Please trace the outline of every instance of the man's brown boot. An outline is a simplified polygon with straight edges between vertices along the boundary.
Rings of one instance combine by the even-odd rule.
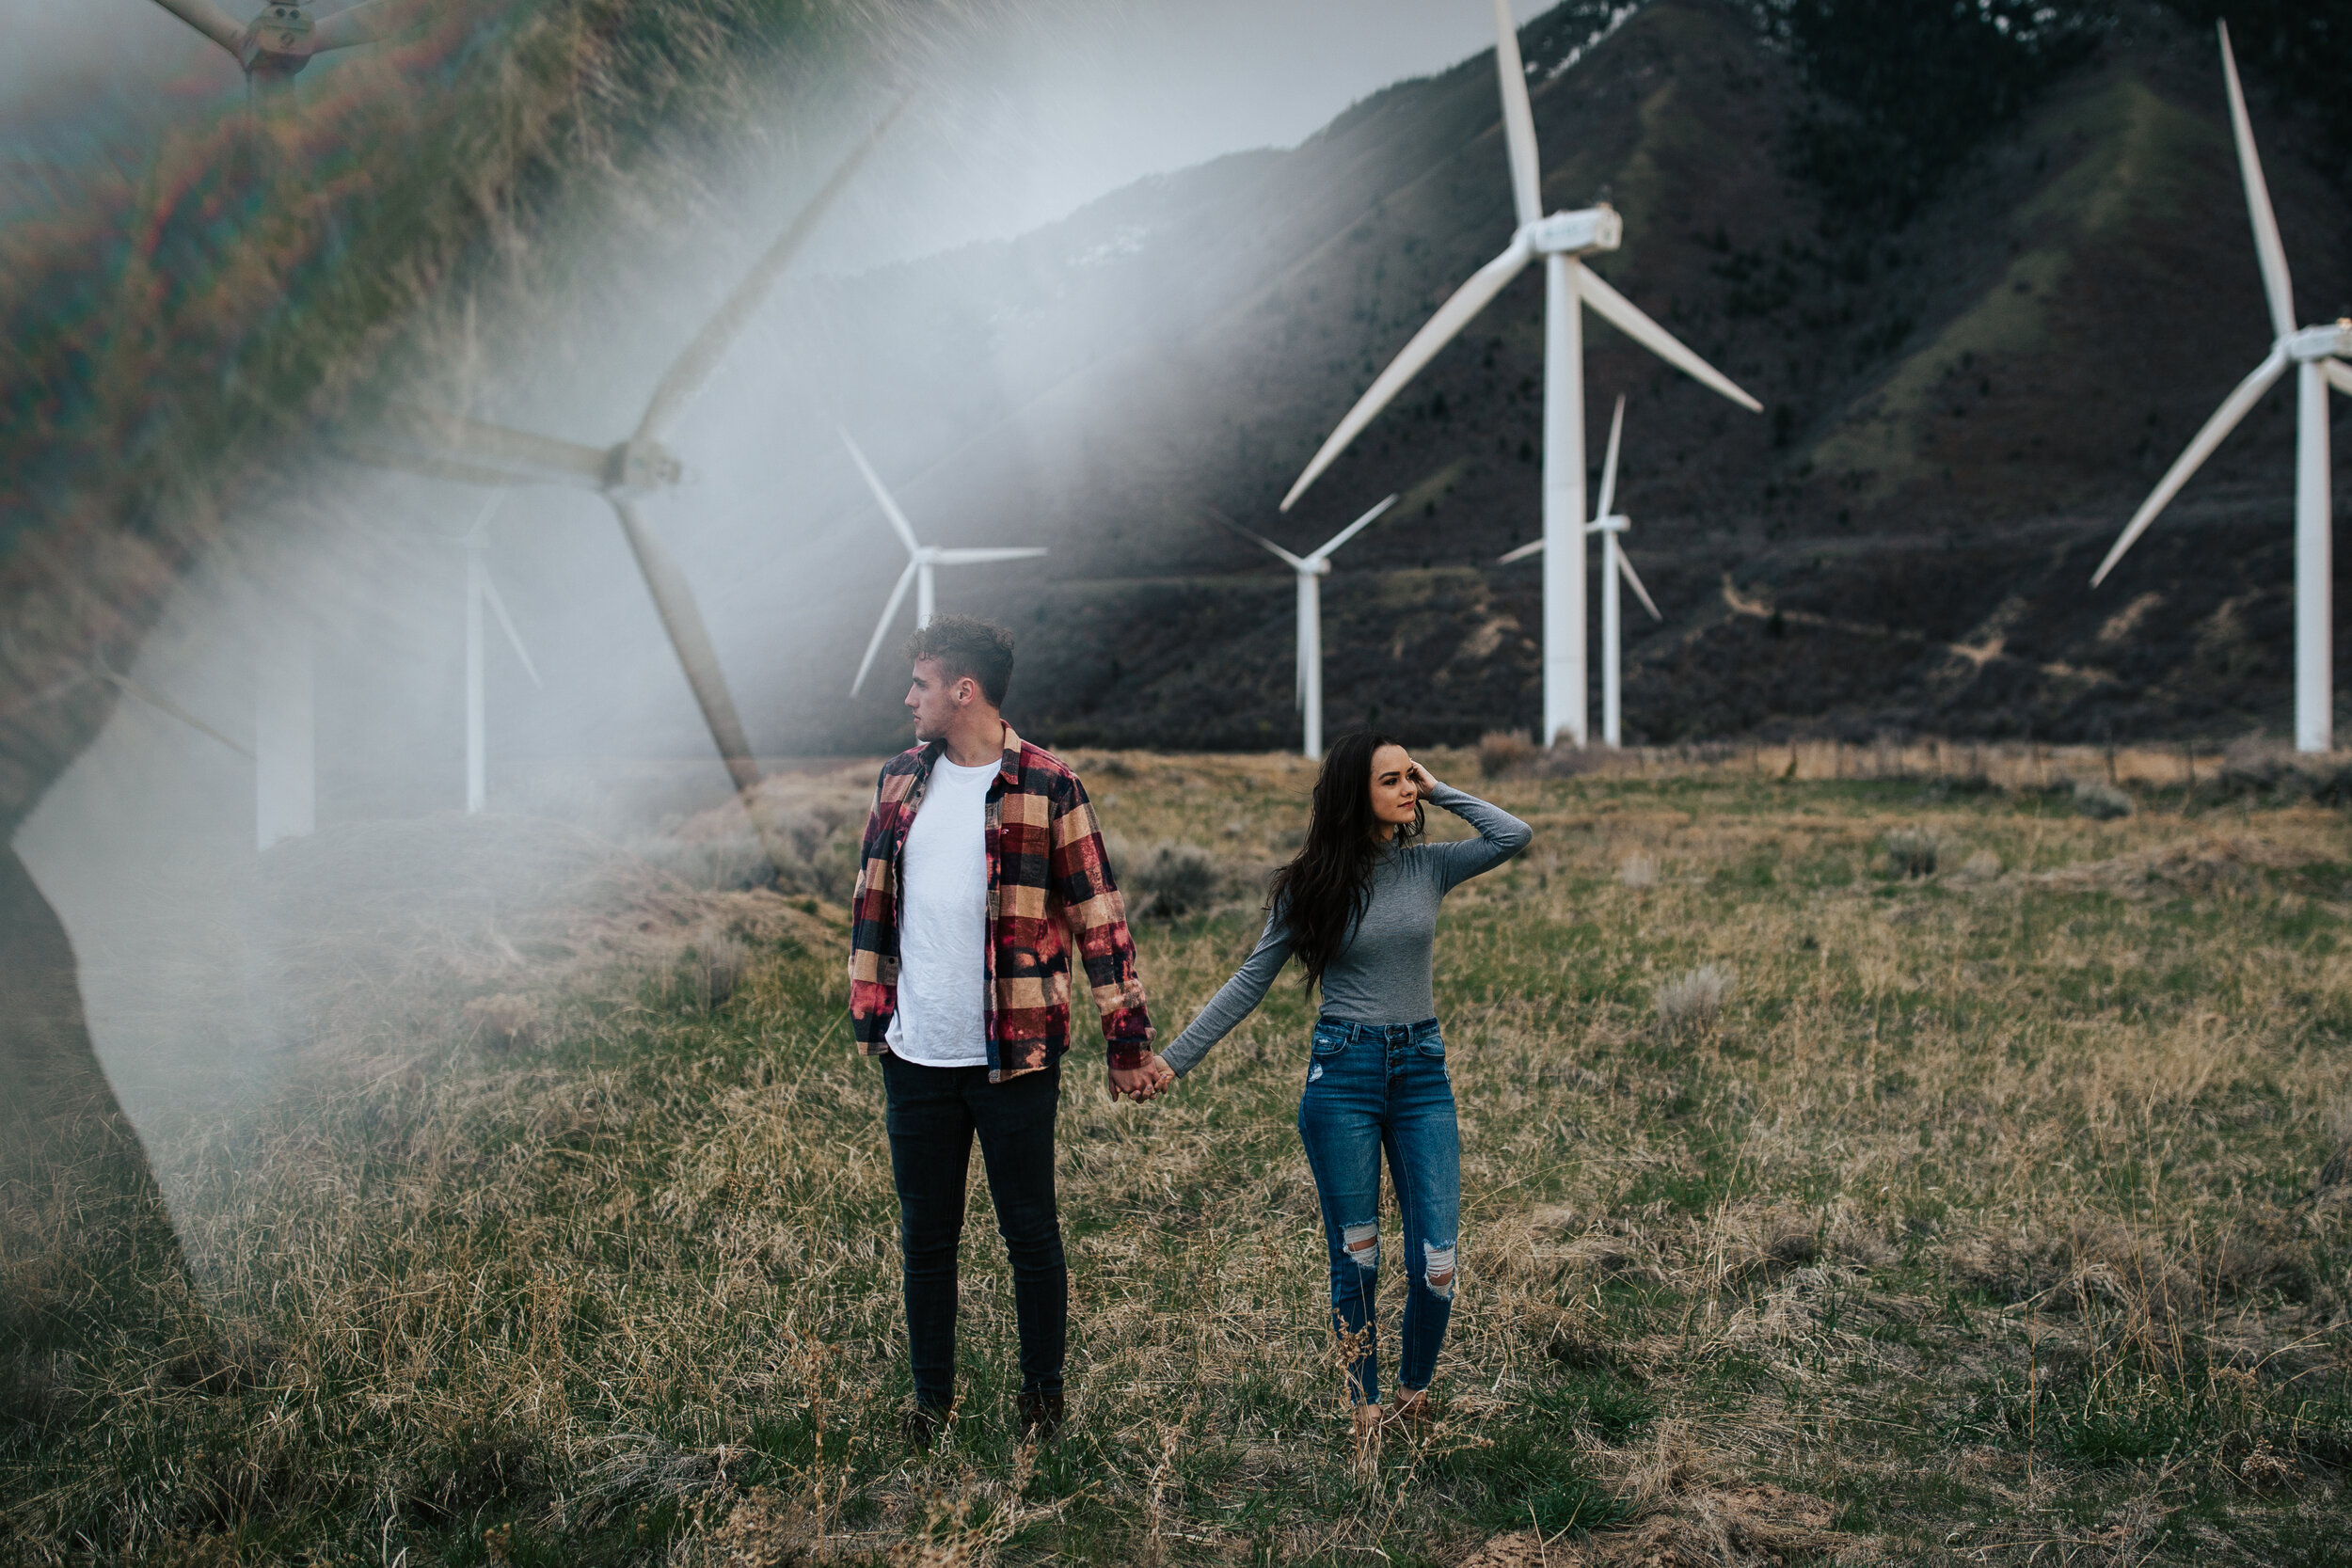
[[[949,1407],[915,1402],[910,1404],[900,1415],[900,1433],[909,1450],[928,1453],[949,1415]]]
[[[1065,1420],[1065,1397],[1061,1392],[1042,1393],[1020,1392],[1016,1397],[1021,1440],[1025,1441],[1051,1442],[1059,1434]]]

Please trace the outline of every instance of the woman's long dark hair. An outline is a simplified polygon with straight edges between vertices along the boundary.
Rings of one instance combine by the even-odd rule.
[[[1372,871],[1383,850],[1370,800],[1373,758],[1381,747],[1403,744],[1389,735],[1366,731],[1343,736],[1327,751],[1313,791],[1306,842],[1295,858],[1276,873],[1269,895],[1270,908],[1286,909],[1294,956],[1301,961],[1310,990],[1320,984],[1325,970],[1337,957],[1370,902]],[[1414,818],[1404,838],[1419,837],[1423,830],[1423,807],[1417,804]]]

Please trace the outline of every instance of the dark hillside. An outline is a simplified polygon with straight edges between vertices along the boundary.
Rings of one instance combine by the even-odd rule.
[[[1820,726],[2065,736],[2229,732],[2284,713],[2291,420],[2280,400],[2250,419],[2113,579],[2093,594],[2087,576],[2144,491],[2268,340],[2210,35],[2158,11],[2134,12],[1941,178],[1907,222],[1868,226],[1798,172],[1788,139],[1815,102],[1788,52],[1717,0],[1658,0],[1563,71],[1592,20],[1565,6],[1526,32],[1549,207],[1609,199],[1627,216],[1627,245],[1597,270],[1767,403],[1766,418],[1746,416],[1586,318],[1593,461],[1613,395],[1629,395],[1624,495],[1635,559],[1669,618],[1630,623],[1628,728],[1644,739]],[[998,577],[954,592],[1024,627],[1031,653],[1023,695],[1032,727],[1059,739],[1222,745],[1292,735],[1288,578],[1203,521],[1214,509],[1307,548],[1390,490],[1411,503],[1346,550],[1325,594],[1331,721],[1372,718],[1436,740],[1533,721],[1538,612],[1534,568],[1491,563],[1536,528],[1542,284],[1528,274],[1445,353],[1285,519],[1273,505],[1327,430],[1434,307],[1510,236],[1491,56],[1375,95],[1295,151],[1238,157],[1127,190],[1029,238],[846,282],[825,303],[811,382],[829,385],[828,355],[892,366],[888,408],[826,402],[803,448],[810,513],[832,519],[823,569],[856,584],[771,650],[801,670],[852,663],[895,568],[826,440],[836,414],[863,431],[912,512],[954,519],[959,539],[1050,542],[1055,588]],[[2253,110],[2307,320],[2352,299],[2352,207],[2304,155],[2322,147],[2305,117],[2273,111],[2257,86]],[[896,730],[893,697],[826,706],[796,739],[812,749],[878,744]],[[902,309],[953,274],[951,318]],[[979,378],[927,376],[928,365],[988,364]]]

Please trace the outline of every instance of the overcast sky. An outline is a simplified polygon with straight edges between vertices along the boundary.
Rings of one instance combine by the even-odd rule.
[[[942,160],[917,216],[869,213],[864,243],[821,259],[838,267],[1023,232],[1149,173],[1183,168],[1240,149],[1294,145],[1358,99],[1397,80],[1438,71],[1492,45],[1491,0],[1013,0],[1012,19],[985,30],[970,66],[929,118],[953,124],[954,161]],[[212,115],[239,91],[235,62],[150,0],[0,0],[0,136],[17,159],[35,142],[57,150],[81,141],[74,121]],[[1552,0],[1512,0],[1520,23],[1546,9]],[[223,0],[239,19],[258,9],[251,0]]]

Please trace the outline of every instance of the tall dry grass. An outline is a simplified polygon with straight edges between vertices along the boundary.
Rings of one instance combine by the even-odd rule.
[[[1073,1282],[1072,1435],[1039,1452],[1012,1442],[1009,1281],[977,1183],[967,1230],[961,1408],[932,1454],[907,1455],[893,1422],[905,1392],[890,1187],[874,1069],[846,1048],[834,910],[793,922],[753,936],[740,984],[717,1008],[685,959],[617,990],[576,982],[502,1054],[453,1037],[373,1078],[322,1072],[261,1105],[159,1139],[211,1324],[204,1345],[90,1344],[12,1371],[5,1537],[28,1560],[225,1553],[219,1560],[770,1563],[808,1560],[1564,1562],[2329,1560],[2352,1449],[2342,1108],[2352,1103],[2352,978],[2338,935],[2352,895],[2352,831],[2328,810],[2144,798],[2132,816],[2095,821],[2057,793],[1932,794],[1915,782],[1792,784],[1697,769],[1676,777],[1503,780],[1488,786],[1538,828],[1529,854],[1449,901],[1438,966],[1465,1151],[1462,1281],[1433,1433],[1351,1451],[1326,1319],[1314,1195],[1291,1125],[1311,1004],[1289,981],[1162,1104],[1111,1104],[1087,1053],[1069,1061],[1059,1145]],[[1285,759],[1082,758],[1108,825],[1136,843],[1191,842],[1244,877],[1295,839],[1309,772]],[[1256,910],[1242,895],[1138,930],[1162,1025],[1179,1025],[1247,950]],[[1706,966],[1740,976],[1702,1026],[1659,1016],[1661,990]],[[1900,828],[1933,830],[1955,846],[1931,876],[1892,876],[1883,846]],[[9,1277],[62,1288],[76,1239],[57,1218]]]

